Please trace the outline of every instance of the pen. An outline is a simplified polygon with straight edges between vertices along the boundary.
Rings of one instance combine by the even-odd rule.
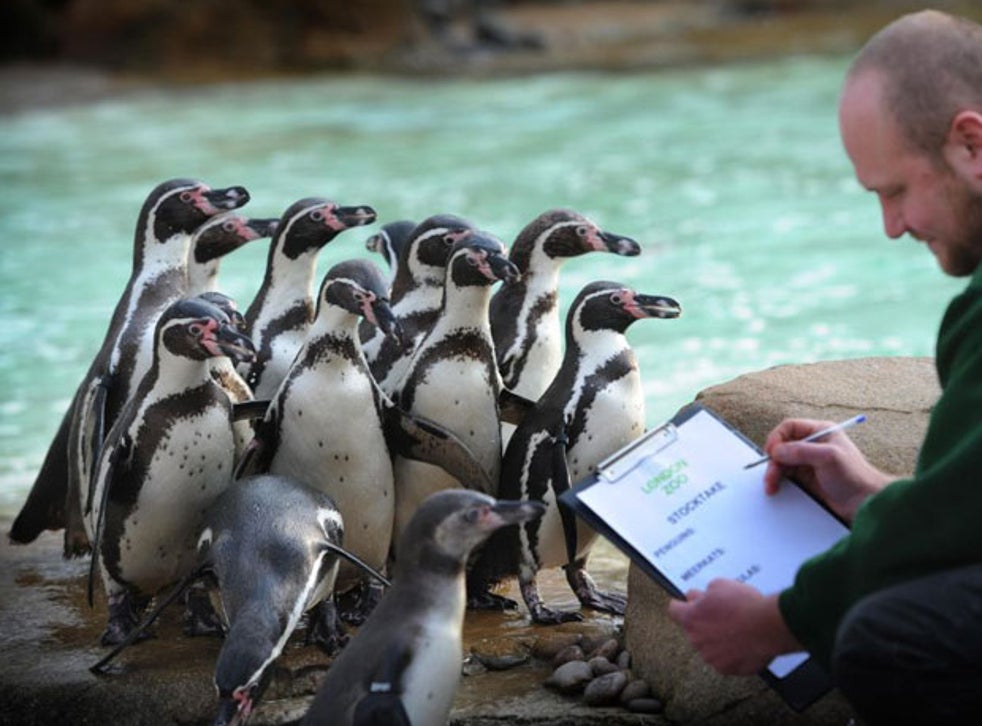
[[[816,432],[800,440],[802,442],[812,442],[836,432],[846,430],[867,420],[865,414],[860,414],[851,418]],[[746,465],[743,469],[749,469],[766,462],[770,460],[770,456],[765,456]]]

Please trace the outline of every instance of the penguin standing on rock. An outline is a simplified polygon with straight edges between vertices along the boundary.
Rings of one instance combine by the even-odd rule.
[[[559,369],[562,358],[562,330],[558,301],[558,285],[560,268],[567,259],[597,251],[629,257],[640,255],[640,246],[632,239],[601,230],[596,224],[577,212],[565,208],[544,212],[526,226],[517,236],[509,251],[509,258],[518,268],[522,278],[516,284],[502,287],[494,294],[490,307],[491,326],[497,359],[505,388],[534,402],[541,396]]]
[[[248,192],[240,186],[213,190],[201,182],[188,179],[175,179],[159,184],[148,196],[140,211],[135,230],[131,276],[113,314],[102,345],[79,386],[51,444],[27,500],[11,528],[10,538],[17,543],[32,542],[43,530],[65,528],[65,557],[83,554],[90,548],[84,529],[82,508],[89,500],[90,477],[105,434],[150,364],[153,326],[162,311],[185,291],[187,274],[186,260],[191,234],[210,217],[241,206],[249,200]]]
[[[385,261],[390,271],[390,279],[394,279],[398,275],[399,261],[403,250],[408,243],[417,224],[408,220],[400,220],[383,225],[378,232],[370,236],[364,243],[367,250],[381,255]]]
[[[395,505],[394,486],[383,401],[362,354],[357,331],[358,322],[363,318],[396,338],[400,332],[389,307],[384,278],[376,266],[366,260],[351,260],[334,265],[325,276],[319,293],[317,313],[303,345],[275,395],[237,474],[266,473],[297,478],[332,498],[345,520],[347,549],[374,569],[383,569],[389,553]],[[337,588],[340,593],[350,589],[364,579],[364,572],[343,564]]]
[[[249,340],[234,329],[228,317],[216,307],[196,297],[172,303],[156,323],[153,364],[110,431],[97,464],[92,513],[85,521],[93,547],[93,563],[89,581],[90,597],[96,566],[101,572],[109,604],[109,624],[102,638],[103,644],[119,643],[136,624],[138,615],[150,597],[169,584],[178,581],[194,568],[196,543],[205,509],[231,484],[234,450],[231,401],[213,379],[208,360],[225,354],[237,361],[248,361],[255,353]]]
[[[474,231],[454,245],[446,268],[443,298],[438,319],[413,353],[408,369],[398,388],[398,403],[406,411],[433,421],[455,434],[472,453],[483,469],[493,488],[497,486],[501,457],[501,432],[499,398],[503,389],[495,361],[488,315],[491,285],[500,280],[510,285],[519,277],[516,267],[506,259],[504,247],[498,239],[486,233]],[[425,463],[396,456],[394,464],[396,483],[396,538],[424,499],[438,490],[463,486],[473,488],[482,486],[480,482],[457,480],[444,471]]]
[[[446,265],[454,244],[471,233],[475,227],[469,221],[451,214],[439,214],[427,218],[414,229],[400,256],[390,294],[392,310],[403,331],[404,345],[400,345],[363,323],[361,330],[363,348],[374,377],[385,392],[392,394],[404,374],[416,345],[429,330],[438,316],[442,300]]]
[[[318,255],[321,249],[343,231],[374,222],[377,213],[369,206],[342,207],[331,201],[318,198],[307,198],[295,202],[282,215],[270,247],[265,274],[261,287],[245,315],[248,334],[256,346],[258,356],[246,373],[246,379],[258,399],[269,399],[276,392],[303,341],[314,314],[313,283]]]
[[[497,533],[482,550],[468,576],[472,593],[509,576],[518,576],[521,592],[534,622],[548,624],[581,619],[580,613],[553,611],[544,605],[538,593],[535,576],[540,569],[564,565],[568,582],[584,607],[623,614],[625,602],[623,596],[598,592],[584,565],[597,533],[576,521],[572,512],[558,504],[558,496],[573,483],[589,475],[602,460],[642,434],[645,425],[644,396],[637,360],[624,335],[629,325],[642,318],[678,318],[682,309],[672,298],[640,294],[616,283],[600,281],[586,286],[575,299],[566,319],[566,351],[558,374],[513,434],[503,458],[499,494],[503,498],[543,502],[547,508],[543,518],[520,529]]]
[[[388,590],[372,615],[332,664],[302,724],[309,726],[363,724],[412,724],[416,726],[435,726],[446,724],[460,678],[463,652],[461,633],[465,609],[464,570],[470,552],[496,530],[539,517],[544,507],[540,503],[499,501],[475,491],[450,490],[433,495],[422,504],[406,528],[399,546],[392,587]]]

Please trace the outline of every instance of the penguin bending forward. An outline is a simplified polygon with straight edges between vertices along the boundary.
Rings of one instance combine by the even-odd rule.
[[[247,333],[257,348],[256,360],[243,372],[257,399],[270,399],[277,390],[302,343],[314,315],[313,285],[318,255],[323,247],[345,230],[375,222],[376,212],[369,206],[342,207],[331,201],[319,198],[306,198],[295,202],[283,213],[270,245],[264,278],[259,290],[246,312]]]
[[[110,431],[97,464],[92,512],[85,522],[94,548],[89,584],[90,603],[95,569],[100,569],[109,605],[109,624],[102,638],[103,645],[124,641],[150,597],[192,571],[196,560],[195,549],[204,511],[231,483],[234,453],[231,400],[211,376],[210,358],[226,355],[237,361],[248,361],[255,353],[249,340],[234,329],[228,316],[215,306],[196,297],[173,303],[157,321],[153,363]]]
[[[376,609],[332,664],[302,724],[312,726],[346,726],[350,724],[411,724],[415,726],[438,726],[446,724],[460,678],[463,654],[461,632],[465,609],[464,566],[471,552],[495,530],[539,517],[544,508],[541,503],[498,501],[481,493],[464,490],[447,490],[431,496],[420,506],[402,536],[391,588],[387,591]]]
[[[242,186],[216,190],[192,179],[172,179],[156,186],[142,205],[134,233],[132,273],[117,304],[100,348],[77,389],[50,446],[27,499],[10,530],[10,538],[17,543],[30,543],[45,529],[65,529],[64,556],[79,556],[89,550],[81,509],[88,503],[92,471],[106,433],[150,364],[153,325],[166,306],[182,294],[186,284],[186,258],[191,233],[211,216],[245,205],[250,196]]]
[[[598,592],[584,565],[597,533],[577,521],[572,512],[556,503],[559,495],[573,483],[589,475],[602,460],[642,434],[645,425],[644,396],[637,360],[624,334],[634,321],[649,318],[676,318],[682,313],[678,302],[668,297],[640,294],[615,282],[592,282],[579,293],[566,318],[566,352],[558,375],[515,431],[503,456],[499,497],[546,504],[544,517],[519,529],[497,532],[480,552],[469,573],[469,588],[476,594],[504,578],[518,575],[520,589],[533,621],[548,624],[581,619],[580,613],[549,610],[542,602],[536,584],[537,571],[564,565],[568,582],[584,607],[622,614],[625,603],[623,596]]]

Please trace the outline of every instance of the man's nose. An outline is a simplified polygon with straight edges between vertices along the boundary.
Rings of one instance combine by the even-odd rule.
[[[887,236],[892,239],[896,239],[900,237],[907,231],[907,227],[900,209],[898,205],[893,204],[881,199],[881,203],[884,231]]]

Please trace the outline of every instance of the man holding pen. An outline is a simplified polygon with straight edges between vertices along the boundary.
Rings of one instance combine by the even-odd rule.
[[[774,494],[783,475],[796,480],[852,525],[849,536],[800,567],[792,587],[768,597],[734,580],[719,580],[670,604],[669,616],[681,626],[706,661],[722,673],[746,675],[760,671],[775,655],[805,649],[824,666],[867,724],[975,724],[982,715],[982,265],[982,25],[934,11],[925,11],[901,18],[877,33],[858,54],[846,77],[839,105],[840,133],[860,184],[879,198],[886,235],[895,239],[906,233],[927,245],[946,274],[970,277],[966,290],[952,300],[939,330],[935,362],[942,387],[912,478],[895,480],[872,466],[841,430],[809,443],[802,440],[830,425],[831,421],[785,420],[766,439],[765,491]]]

